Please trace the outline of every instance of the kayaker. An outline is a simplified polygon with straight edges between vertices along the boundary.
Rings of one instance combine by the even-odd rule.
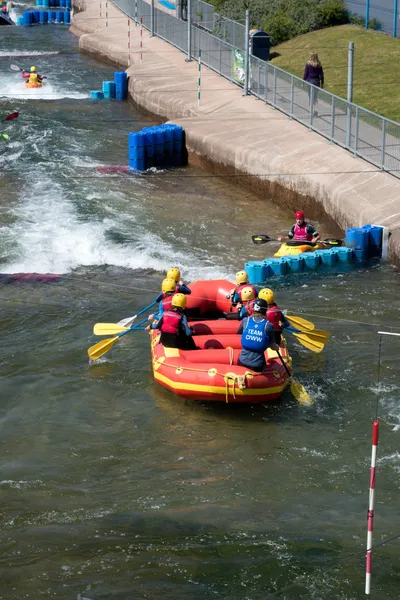
[[[23,71],[22,69],[22,77],[26,79],[29,79],[29,83],[42,83],[43,79],[43,76],[39,75],[35,66],[31,66],[30,71],[30,73],[25,73],[24,69]]]
[[[175,280],[176,284],[176,293],[181,293],[189,295],[191,292],[190,288],[185,285],[181,279],[181,274],[179,268],[175,267],[172,267],[167,271],[166,278]]]
[[[240,293],[241,298],[241,302],[238,302],[237,306],[239,313],[239,320],[243,320],[246,316],[252,316],[253,312],[253,309],[256,297],[253,286],[245,286]]]
[[[158,314],[150,314],[147,320],[152,320],[155,318],[159,318],[166,308],[170,308],[170,304],[174,293],[181,293],[187,295],[191,295],[191,290],[186,286],[182,283],[182,285],[177,284],[176,280],[172,277],[167,276],[162,283],[162,290],[155,300],[158,304],[160,302]],[[175,270],[175,268],[169,270],[168,273]],[[173,275],[177,275],[174,271]]]
[[[316,242],[320,239],[320,235],[313,225],[305,221],[305,215],[303,211],[297,211],[294,216],[295,218],[295,223],[290,230],[287,236],[278,237],[277,240],[281,242],[294,239],[296,241],[303,241]]]
[[[276,351],[280,349],[274,341],[274,330],[272,324],[266,320],[266,313],[268,305],[266,301],[262,299],[256,299],[253,306],[253,315],[244,319],[241,323],[237,332],[238,334],[242,334],[241,342],[242,346],[242,350],[239,356],[238,365],[246,367],[257,372],[262,372],[266,366],[266,361],[264,352],[269,347]]]
[[[173,296],[171,303],[171,307],[164,312],[158,322],[151,325],[151,329],[160,329],[161,333],[160,342],[166,347],[188,350],[196,349],[195,343],[192,337],[193,331],[188,325],[187,319],[184,313],[186,305],[186,295],[179,293]]]
[[[252,287],[254,294],[254,298],[258,297],[257,296],[257,291],[255,287],[248,283],[248,274],[244,270],[237,272],[235,277],[236,281],[237,287],[231,290],[231,302],[232,306],[236,306],[237,304],[242,302],[241,291],[246,287]]]
[[[280,345],[281,341],[282,329],[290,327],[289,321],[287,320],[282,312],[274,301],[274,293],[271,289],[267,288],[263,288],[259,293],[259,298],[264,300],[267,302],[268,306],[266,314],[267,319],[273,326],[275,334],[275,340],[276,344]]]

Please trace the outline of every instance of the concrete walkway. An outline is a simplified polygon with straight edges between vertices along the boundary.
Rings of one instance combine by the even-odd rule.
[[[243,97],[241,89],[210,70],[202,68],[201,106],[197,107],[197,62],[186,63],[184,54],[169,44],[143,30],[142,63],[140,59],[140,27],[131,26],[131,54],[128,58],[128,19],[114,5],[108,4],[108,30],[106,26],[103,0],[101,19],[99,0],[79,1],[86,10],[74,15],[71,31],[80,37],[80,48],[112,61],[128,69],[130,95],[138,106],[184,127],[191,160],[199,160],[218,172],[237,174],[241,181],[273,198],[279,203],[292,209],[303,208],[312,219],[324,214],[332,219],[342,228],[372,223],[388,226],[392,233],[390,240],[391,258],[400,259],[400,180],[359,159],[254,97]]]

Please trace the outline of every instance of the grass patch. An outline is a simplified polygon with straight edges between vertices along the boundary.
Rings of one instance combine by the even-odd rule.
[[[400,122],[400,41],[389,36],[354,25],[343,25],[312,32],[302,35],[274,47],[271,52],[280,54],[271,63],[302,78],[305,64],[311,51],[317,52],[324,70],[326,90],[343,98],[347,97],[347,50],[349,40],[355,43],[353,102],[363,107],[394,120]]]

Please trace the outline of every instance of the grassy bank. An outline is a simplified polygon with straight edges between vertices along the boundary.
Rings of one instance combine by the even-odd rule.
[[[274,47],[271,52],[280,54],[270,62],[302,78],[305,64],[311,51],[317,52],[324,68],[325,80],[325,89],[341,97],[347,97],[347,49],[349,40],[355,43],[354,72],[354,89],[353,102],[396,121],[400,122],[400,40],[372,31],[367,31],[355,25],[343,25],[305,34]]]

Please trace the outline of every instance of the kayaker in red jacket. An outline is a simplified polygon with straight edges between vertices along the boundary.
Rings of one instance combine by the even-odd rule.
[[[30,67],[30,73],[25,73],[24,69],[23,71],[22,69],[22,77],[26,79],[29,79],[29,83],[42,83],[44,77],[37,73],[37,70],[35,66]]]
[[[297,211],[294,216],[296,221],[290,230],[287,236],[277,237],[278,241],[284,242],[284,241],[293,239],[297,241],[306,241],[315,242],[319,240],[320,236],[317,230],[309,223],[305,221],[305,216],[303,211]]]

